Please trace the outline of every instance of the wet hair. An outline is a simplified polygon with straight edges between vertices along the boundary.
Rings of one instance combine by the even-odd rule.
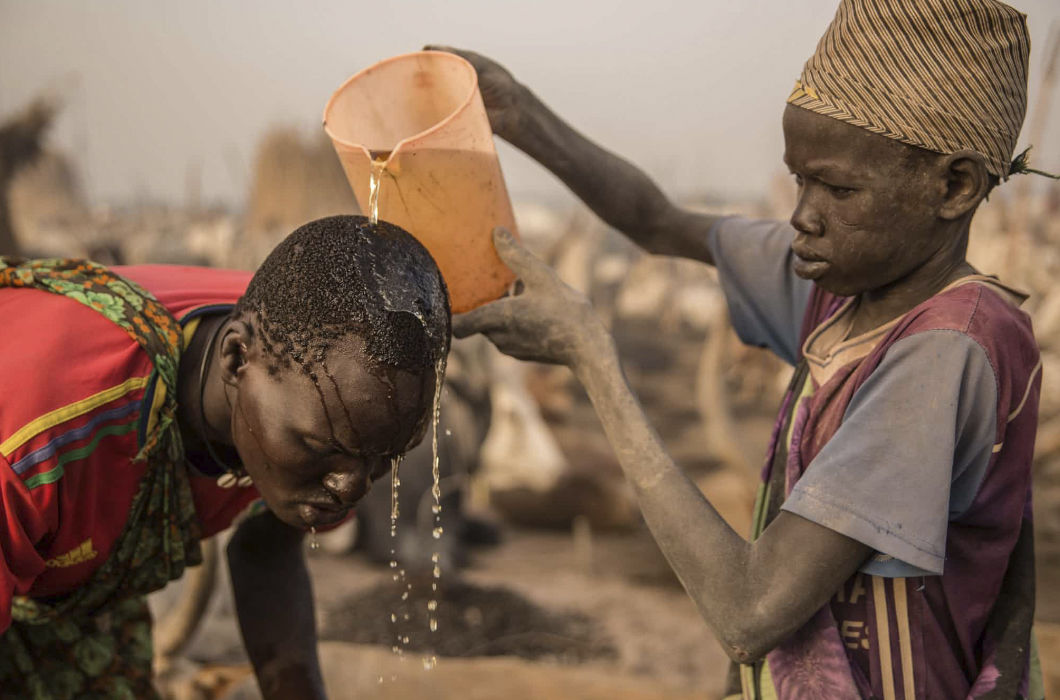
[[[316,380],[316,371],[335,342],[352,335],[362,338],[368,360],[378,367],[396,368],[416,373],[432,370],[448,351],[450,339],[450,309],[444,281],[430,254],[415,238],[397,226],[381,221],[373,226],[364,216],[343,215],[318,219],[299,227],[277,246],[258,269],[234,311],[246,317],[270,361],[270,374],[293,365]]]

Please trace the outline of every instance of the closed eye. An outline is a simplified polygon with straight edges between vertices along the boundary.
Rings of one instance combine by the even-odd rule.
[[[825,183],[825,185],[833,196],[842,199],[847,197],[857,191],[853,188],[832,185]]]

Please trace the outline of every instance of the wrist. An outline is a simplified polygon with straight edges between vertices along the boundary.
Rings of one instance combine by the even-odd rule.
[[[575,345],[568,365],[579,381],[585,386],[590,381],[594,371],[617,363],[617,350],[612,337],[599,319],[594,317],[586,326],[587,331],[580,335]]]
[[[526,150],[533,136],[538,118],[538,111],[541,103],[531,90],[516,80],[512,93],[512,100],[505,112],[505,118],[496,134],[521,150]]]

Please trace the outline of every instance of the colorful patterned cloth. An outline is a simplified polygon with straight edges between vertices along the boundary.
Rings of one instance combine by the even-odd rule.
[[[186,566],[201,563],[200,532],[176,419],[177,373],[181,348],[181,326],[148,291],[94,263],[74,260],[19,260],[0,257],[0,287],[25,287],[59,294],[93,309],[124,330],[151,359],[163,391],[156,419],[145,437],[137,458],[148,465],[126,518],[124,530],[107,560],[86,583],[68,594],[47,599],[15,598],[12,608],[13,625],[0,637],[0,687],[4,697],[44,700],[75,698],[138,698],[155,696],[150,684],[151,653],[150,620],[142,596],[179,577]]]
[[[851,336],[853,300],[831,296],[792,272],[790,243],[795,233],[787,223],[723,219],[708,235],[735,330],[745,343],[767,347],[797,367],[776,423],[754,518],[756,536],[783,509],[861,542],[875,552],[816,615],[760,663],[739,668],[728,689],[746,698],[1006,698],[1042,698],[1042,688],[1033,650],[1034,568],[1030,515],[1031,467],[1042,365],[1027,315],[1018,308],[1021,298],[992,277],[966,276],[895,320],[860,335]]]

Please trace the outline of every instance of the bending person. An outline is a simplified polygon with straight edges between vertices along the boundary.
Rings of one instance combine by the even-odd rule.
[[[340,216],[310,222],[281,242],[256,273],[164,266],[104,268],[89,262],[0,258],[0,358],[0,687],[5,698],[152,697],[150,617],[143,597],[200,561],[199,541],[226,528],[251,506],[227,548],[238,617],[248,653],[265,698],[323,698],[311,589],[301,547],[305,532],[336,525],[405,451],[421,441],[433,412],[437,367],[449,348],[449,307],[444,283],[428,252],[409,235],[390,225],[369,226],[364,217]]]

